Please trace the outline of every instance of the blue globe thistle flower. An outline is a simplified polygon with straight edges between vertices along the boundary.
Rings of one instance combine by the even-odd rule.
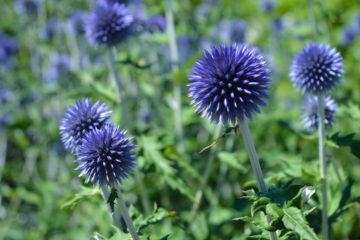
[[[71,33],[75,35],[81,35],[85,33],[84,25],[87,15],[86,13],[82,12],[76,12],[72,14],[71,14],[68,19],[68,28],[70,32]]]
[[[195,104],[197,112],[202,112],[202,116],[207,116],[210,121],[221,122],[226,125],[230,120],[234,126],[238,120],[243,120],[245,115],[251,119],[254,112],[260,112],[259,106],[264,106],[267,104],[261,99],[269,97],[266,91],[270,89],[269,85],[271,81],[269,77],[270,72],[266,66],[262,56],[254,48],[244,44],[240,45],[234,43],[228,47],[224,44],[220,44],[220,47],[212,46],[210,51],[203,51],[203,60],[197,59],[189,77],[192,83],[188,84],[189,88],[189,96],[193,98],[192,104]]]
[[[81,140],[85,135],[88,132],[93,129],[97,129],[102,127],[107,120],[111,117],[111,111],[108,111],[108,108],[105,104],[98,101],[92,106],[92,99],[85,99],[85,98],[81,101],[76,101],[74,106],[69,106],[68,110],[66,111],[64,116],[59,127],[62,140],[66,149],[70,150],[74,153],[81,144]]]
[[[39,4],[38,0],[16,0],[14,3],[15,10],[17,11],[19,15],[24,14],[29,14],[36,15],[38,10]]]
[[[262,11],[266,13],[268,13],[274,10],[276,5],[275,6],[275,2],[272,0],[265,0],[261,2],[261,6],[260,6]]]
[[[18,46],[16,40],[13,38],[8,36],[7,34],[0,32],[0,63],[4,64],[8,60],[10,56],[17,52],[18,48]]]
[[[164,32],[165,32],[166,28],[166,20],[164,16],[160,15],[154,15],[147,19],[146,24],[147,31],[148,31],[151,33],[153,33],[157,31]]]
[[[309,95],[304,101],[302,105],[301,110],[302,115],[301,116],[302,122],[304,125],[304,127],[310,130],[317,130],[318,126],[318,100],[317,96],[313,96]],[[337,106],[335,102],[330,96],[326,96],[325,98],[324,96],[324,107],[325,113],[324,117],[325,127],[331,127],[332,125],[335,121],[335,116],[336,108]]]
[[[335,48],[331,48],[321,43],[316,44],[312,43],[304,48],[294,58],[290,70],[290,77],[295,86],[304,93],[312,93],[310,94],[324,93],[335,87],[340,80],[343,72],[342,58],[339,52],[337,52]]]
[[[123,4],[115,3],[107,3],[101,2],[96,10],[91,13],[85,24],[85,31],[89,41],[93,45],[97,44],[111,46],[124,42],[130,34],[134,18]]]
[[[48,41],[52,41],[59,32],[60,31],[58,23],[59,22],[55,19],[51,19],[46,22],[45,26],[40,29],[40,35],[43,40]]]
[[[214,28],[211,34],[211,41],[214,42],[224,42],[229,44],[234,42],[239,43],[240,43],[244,42],[246,34],[246,28],[247,30],[246,24],[243,20],[239,19],[236,19],[232,20],[225,20],[220,22],[219,25]]]
[[[51,59],[49,68],[48,79],[49,82],[53,82],[57,81],[60,77],[69,75],[72,71],[71,62],[71,57],[65,54],[60,54]]]
[[[98,181],[101,186],[105,184],[111,187],[117,183],[121,184],[122,180],[128,177],[128,176],[136,166],[136,157],[134,157],[137,153],[131,150],[137,148],[135,144],[131,142],[132,137],[125,137],[126,131],[124,130],[120,130],[118,126],[114,126],[112,123],[108,123],[99,129],[94,129],[85,135],[76,155],[80,157],[73,162],[79,162],[82,164],[74,170],[83,170],[78,177],[87,176],[84,183],[93,182],[94,187]]]
[[[340,42],[342,46],[347,47],[352,44],[355,39],[356,38],[358,34],[353,28],[354,27],[345,27],[341,33],[341,37]]]

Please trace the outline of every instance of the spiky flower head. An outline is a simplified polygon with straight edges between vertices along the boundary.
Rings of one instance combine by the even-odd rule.
[[[64,116],[59,127],[62,140],[64,144],[66,149],[71,150],[74,154],[77,150],[77,149],[81,144],[81,140],[85,135],[85,134],[91,130],[101,128],[104,124],[111,116],[111,111],[108,111],[108,108],[105,104],[98,101],[94,104],[92,104],[92,99],[85,99],[85,98],[81,101],[76,101],[74,106],[69,106],[68,110],[66,111]]]
[[[267,104],[262,100],[269,97],[266,91],[270,89],[268,86],[271,81],[269,77],[270,72],[267,67],[261,55],[252,47],[244,44],[240,45],[234,43],[228,47],[224,44],[220,44],[220,47],[212,46],[210,51],[204,51],[202,60],[197,59],[189,77],[192,83],[188,84],[189,88],[189,96],[193,98],[192,104],[195,104],[197,112],[202,112],[202,116],[207,116],[210,121],[221,122],[226,125],[230,120],[234,126],[238,120],[243,120],[245,115],[251,119],[254,112],[260,112],[259,106],[264,106]]]
[[[301,113],[302,113],[301,117],[304,127],[310,130],[316,130],[318,127],[318,100],[317,96],[315,96],[309,95],[304,101],[301,108]],[[324,117],[325,127],[331,127],[334,122],[335,122],[335,118],[336,108],[337,106],[335,102],[330,96],[326,96],[325,98],[324,96],[324,109],[325,113]]]
[[[132,26],[134,19],[132,15],[124,5],[116,2],[112,3],[108,3],[102,0],[99,4],[98,8],[91,13],[85,24],[85,29],[86,35],[90,43],[94,45],[104,45],[111,46],[116,45],[125,41],[128,37],[131,32]]]
[[[82,164],[75,169],[78,170],[82,170],[79,176],[87,176],[84,183],[92,182],[94,187],[98,181],[102,187],[104,183],[111,187],[115,184],[121,183],[123,179],[126,179],[136,165],[136,157],[134,157],[137,153],[133,151],[137,146],[131,142],[132,137],[125,137],[126,131],[124,130],[120,130],[118,126],[115,126],[111,123],[106,123],[101,129],[94,129],[85,135],[76,155],[80,157],[73,162],[79,162]]]
[[[316,94],[319,93],[324,93],[335,87],[339,82],[343,72],[342,58],[340,54],[336,49],[329,46],[326,46],[322,43],[315,44],[314,42],[302,49],[294,58],[290,70],[290,77],[295,86],[304,93]]]

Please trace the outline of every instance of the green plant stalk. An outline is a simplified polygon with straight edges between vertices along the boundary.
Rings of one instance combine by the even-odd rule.
[[[178,62],[179,64],[178,50],[177,46],[175,29],[173,15],[171,5],[171,0],[166,0],[166,23],[169,42],[170,53],[170,57],[172,64],[172,70],[176,73],[179,69]],[[173,90],[176,103],[174,107],[174,114],[175,128],[178,138],[177,150],[182,153],[184,153],[183,132],[182,122],[181,117],[181,87],[178,82],[174,82]]]
[[[105,203],[107,206],[110,218],[111,218],[112,224],[120,229],[124,232],[126,232],[123,225],[121,224],[120,219],[121,221],[121,216],[117,209],[114,209],[114,212],[113,212],[109,203],[108,202],[108,201],[110,194],[108,190],[107,186],[102,186],[100,185],[101,192]]]
[[[325,132],[324,113],[325,115],[324,106],[324,98],[322,94],[318,94],[318,126],[319,148],[319,153],[320,169],[321,189],[323,206],[322,213],[322,238],[323,240],[327,240],[328,238],[328,223],[327,202],[327,190],[326,167],[326,161],[324,157],[324,140]]]
[[[115,68],[115,51],[114,47],[109,47],[108,49],[108,53],[110,69],[115,86],[116,90],[116,92],[120,100],[120,104],[122,112],[123,120],[124,118],[126,128],[131,132],[133,131],[133,127],[128,117],[127,111],[126,108],[125,101],[121,92],[121,84],[120,77],[117,72]],[[140,191],[141,199],[143,208],[146,214],[150,214],[151,212],[151,205],[149,199],[148,194],[141,180],[140,174],[138,168],[136,168],[135,171],[135,179],[139,187]]]
[[[205,169],[203,173],[202,178],[203,181],[201,182],[199,187],[195,195],[195,200],[192,207],[191,213],[190,215],[192,220],[196,215],[197,211],[201,202],[201,201],[203,194],[204,188],[208,180],[210,174],[211,168],[213,164],[215,157],[215,146],[212,147],[208,158],[206,164]],[[217,125],[214,135],[214,140],[217,139],[220,133],[221,127],[221,125]]]
[[[255,175],[256,181],[260,192],[263,193],[268,193],[265,183],[261,168],[253,142],[245,117],[243,120],[239,120],[240,124],[240,132],[241,132],[248,152],[252,168]],[[269,232],[270,238],[272,240],[278,240],[276,232]],[[266,214],[266,219],[267,223],[271,223],[271,216],[267,215]]]
[[[120,190],[117,184],[116,183],[114,187],[115,187],[117,191],[117,201],[122,215],[128,228],[133,240],[140,240],[140,239],[137,234],[137,232],[129,215],[128,212],[127,208],[124,201]]]
[[[1,133],[0,138],[0,183],[2,178],[2,174],[5,164],[6,160],[7,144],[7,140],[4,134],[5,133]]]

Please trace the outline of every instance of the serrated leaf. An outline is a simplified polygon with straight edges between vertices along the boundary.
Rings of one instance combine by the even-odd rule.
[[[283,208],[284,215],[282,219],[283,222],[286,228],[290,229],[297,233],[300,237],[301,239],[310,240],[317,240],[319,239],[313,230],[309,226],[307,222],[300,209],[293,207],[289,207],[287,208]]]
[[[194,197],[190,189],[186,185],[183,181],[182,179],[167,175],[164,175],[163,177],[166,184],[170,186],[173,189],[177,190],[184,195],[190,200],[193,202],[195,201]]]
[[[160,222],[165,219],[176,216],[176,212],[172,211],[170,211],[170,212],[162,208],[156,208],[152,214],[143,220],[140,224],[139,230],[146,228],[147,226],[156,224]]]
[[[102,193],[100,191],[98,188],[95,188],[81,187],[81,189],[80,193],[78,193],[70,197],[65,203],[61,205],[61,209],[70,209],[74,207],[82,200],[87,199],[91,197]]]
[[[264,197],[262,197],[260,198],[254,202],[251,206],[251,216],[254,216],[257,212],[262,211],[266,212],[265,211],[266,205],[271,202],[270,198]]]
[[[279,204],[270,203],[266,205],[266,213],[271,216],[274,217],[282,217],[284,213],[283,213],[282,209],[277,205]]]
[[[243,216],[243,217],[234,218],[231,220],[236,221],[242,221],[247,222],[254,225],[259,228],[263,229],[264,228],[268,226],[264,223],[264,222],[256,220],[255,219],[255,218],[247,216]]]
[[[355,155],[356,157],[360,158],[360,140],[357,140],[353,139],[355,135],[355,133],[352,133],[341,137],[339,131],[328,138],[328,141],[332,141],[334,143],[338,146],[349,146],[351,150],[351,153]]]
[[[239,161],[239,157],[237,157],[234,153],[228,152],[221,152],[219,153],[218,154],[219,160],[227,165],[232,168],[241,172],[246,172],[249,170],[241,165]]]

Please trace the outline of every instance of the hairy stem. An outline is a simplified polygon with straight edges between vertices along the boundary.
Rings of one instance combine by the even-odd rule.
[[[321,189],[323,206],[322,211],[322,238],[323,240],[327,240],[328,238],[328,224],[327,201],[327,190],[326,167],[326,162],[324,156],[324,139],[325,133],[324,114],[324,98],[322,94],[318,94],[318,126],[319,148],[319,153],[320,167]]]
[[[137,234],[137,232],[130,217],[128,213],[128,210],[123,199],[121,192],[118,186],[118,185],[113,186],[116,188],[117,192],[117,201],[122,215],[128,228],[133,240],[138,240],[140,239]]]
[[[242,120],[240,120],[240,132],[241,132],[248,152],[252,168],[255,175],[256,181],[260,192],[263,193],[267,193],[267,189],[265,183],[261,168],[256,152],[250,132],[245,118]],[[269,232],[270,238],[272,240],[278,240],[276,232]],[[266,218],[267,223],[271,223],[271,216],[267,215]]]

